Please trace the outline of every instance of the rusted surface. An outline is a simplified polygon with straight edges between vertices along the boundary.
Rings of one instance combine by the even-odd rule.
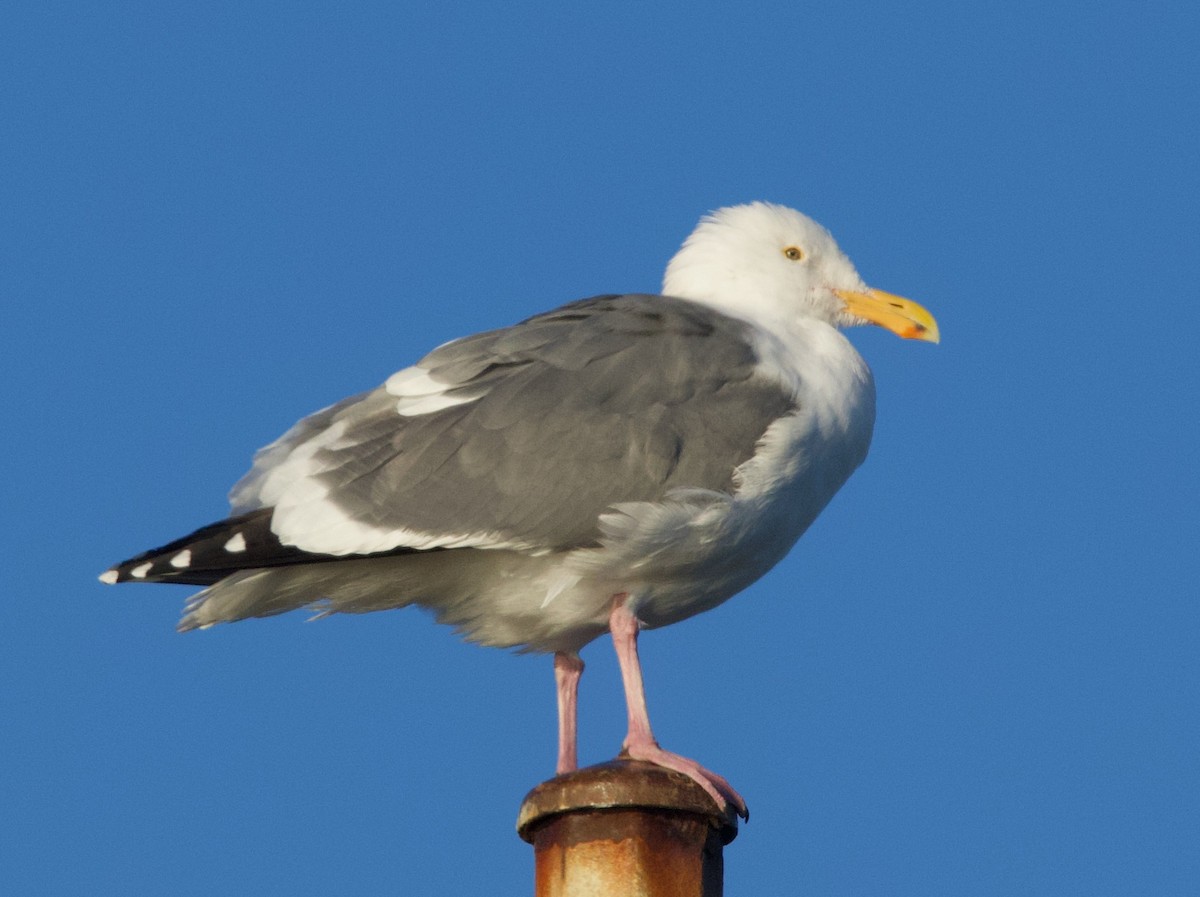
[[[720,897],[722,885],[722,848],[737,834],[736,816],[719,810],[705,791],[685,776],[639,761],[617,760],[557,777],[536,787],[523,801],[518,820],[518,833],[535,848],[535,897]]]

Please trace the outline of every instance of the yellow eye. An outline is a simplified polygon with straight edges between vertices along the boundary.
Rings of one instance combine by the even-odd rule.
[[[788,246],[782,250],[786,258],[793,261],[801,261],[804,257],[804,253],[799,247],[793,246]]]

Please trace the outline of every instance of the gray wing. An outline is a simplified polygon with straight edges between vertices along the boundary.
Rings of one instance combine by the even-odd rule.
[[[378,389],[344,401],[304,420],[257,456],[253,470],[230,492],[235,513],[273,507],[272,528],[284,544],[333,555],[370,553],[404,547],[512,547],[545,552],[591,545],[599,538],[598,518],[608,507],[621,502],[657,501],[675,487],[730,491],[736,466],[750,458],[770,423],[795,409],[795,398],[779,384],[758,374],[747,325],[687,300],[656,296],[601,296],[571,304],[508,328],[475,335],[441,346]]]

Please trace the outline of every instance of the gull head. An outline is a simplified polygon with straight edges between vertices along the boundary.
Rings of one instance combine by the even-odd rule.
[[[664,278],[663,293],[709,304],[732,316],[746,318],[763,326],[784,325],[797,318],[812,318],[838,328],[869,323],[882,326],[903,337],[938,342],[938,327],[931,313],[915,302],[868,287],[827,230],[809,217],[791,208],[763,202],[721,208],[704,217],[670,262]]]

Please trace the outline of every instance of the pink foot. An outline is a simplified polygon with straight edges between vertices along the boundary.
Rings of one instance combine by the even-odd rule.
[[[724,777],[705,768],[695,761],[663,749],[654,741],[648,743],[626,744],[622,750],[622,755],[638,760],[649,762],[684,774],[701,786],[723,811],[731,805],[740,817],[748,821],[749,815],[745,801]]]

